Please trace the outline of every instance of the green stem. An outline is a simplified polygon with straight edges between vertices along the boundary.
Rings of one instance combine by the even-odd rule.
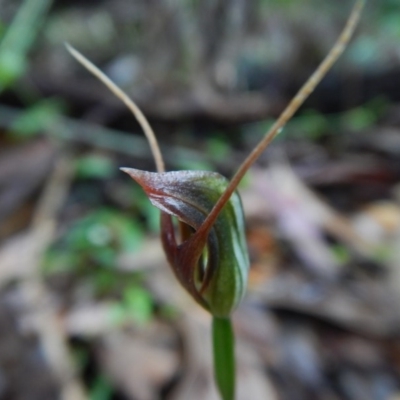
[[[235,396],[235,366],[234,343],[234,335],[230,318],[223,318],[213,317],[212,328],[213,345],[214,367],[215,380],[223,400],[234,400]]]

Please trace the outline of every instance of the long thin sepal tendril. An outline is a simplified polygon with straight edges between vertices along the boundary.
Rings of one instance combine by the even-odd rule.
[[[141,110],[139,108],[126,93],[122,91],[119,87],[98,68],[79,52],[66,42],[66,47],[70,54],[90,72],[108,87],[113,93],[117,97],[123,101],[124,103],[134,115],[144,132],[146,136],[150,146],[156,166],[158,172],[164,172],[165,168],[163,159],[155,134],[148,121]]]

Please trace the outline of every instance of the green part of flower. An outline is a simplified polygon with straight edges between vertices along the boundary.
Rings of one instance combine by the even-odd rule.
[[[205,171],[177,171],[161,173],[153,173],[127,168],[121,169],[127,173],[142,186],[152,203],[162,211],[161,224],[163,246],[170,264],[179,281],[194,298],[199,303],[214,316],[223,317],[230,315],[240,302],[246,290],[249,265],[248,252],[245,237],[244,216],[240,196],[235,192],[229,199],[213,225],[202,234],[197,233],[207,216],[228,185],[228,180],[218,173]],[[171,216],[177,217],[179,221],[179,238],[178,240]]]

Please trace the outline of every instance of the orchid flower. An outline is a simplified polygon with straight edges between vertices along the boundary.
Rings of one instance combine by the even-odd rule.
[[[278,134],[319,83],[345,49],[357,25],[365,0],[357,0],[341,34],[327,56],[295,96],[260,142],[243,162],[236,173],[230,181],[217,173],[208,171],[179,171],[165,172],[163,159],[154,133],[144,115],[132,100],[94,65],[68,44],[67,47],[71,54],[92,73],[102,81],[133,113],[142,127],[150,145],[158,172],[150,172],[129,168],[120,168],[141,185],[154,206],[161,210],[161,239],[166,256],[174,274],[180,283],[195,300],[205,309],[210,312],[213,318],[213,344],[215,376],[218,388],[223,400],[233,400],[235,391],[235,369],[233,332],[229,316],[239,304],[245,293],[249,268],[249,257],[245,238],[244,215],[237,187],[244,175],[268,145]],[[178,219],[178,230],[174,227],[173,218]]]

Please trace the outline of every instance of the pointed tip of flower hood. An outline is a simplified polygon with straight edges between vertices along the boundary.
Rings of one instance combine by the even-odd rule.
[[[120,167],[119,169],[124,172],[131,176],[132,177],[136,177],[144,172],[144,171],[139,170],[131,168],[125,167]]]
[[[122,167],[119,169],[129,175],[129,176],[140,184],[142,185],[143,182],[146,178],[147,177],[151,175],[151,173],[149,172],[136,169],[132,168]]]
[[[156,193],[160,190],[165,186],[163,176],[166,174],[162,173],[158,173],[145,171],[132,168],[121,167],[120,170],[126,173],[140,185],[145,191],[149,196]]]

